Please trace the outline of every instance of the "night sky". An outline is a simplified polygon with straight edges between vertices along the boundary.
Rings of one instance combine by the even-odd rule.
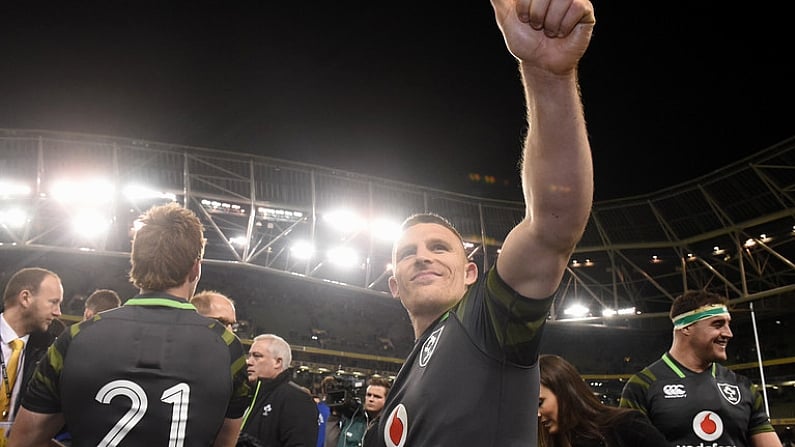
[[[83,132],[245,152],[321,165],[438,188],[509,199],[518,198],[516,166],[524,123],[523,100],[515,62],[505,49],[488,1],[356,2],[219,1],[215,2],[4,2],[0,9],[0,127]],[[596,1],[597,24],[591,46],[580,66],[581,86],[594,156],[597,201],[646,193],[701,176],[795,135],[795,76],[791,13],[771,4],[765,11],[732,10],[724,4]],[[499,186],[476,185],[466,180],[470,171],[497,177]]]

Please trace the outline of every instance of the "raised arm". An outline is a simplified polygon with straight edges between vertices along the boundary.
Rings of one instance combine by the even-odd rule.
[[[521,171],[526,207],[526,216],[507,236],[496,265],[501,277],[516,291],[531,298],[545,298],[556,290],[572,251],[582,235],[591,209],[593,193],[593,173],[590,149],[577,80],[577,66],[589,43],[595,22],[593,7],[589,0],[492,0],[496,18],[509,50],[518,59],[526,96],[528,127],[521,165]]]

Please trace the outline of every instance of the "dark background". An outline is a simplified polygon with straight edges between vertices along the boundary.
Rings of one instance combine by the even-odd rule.
[[[190,2],[4,2],[0,9],[0,127],[84,132],[261,154],[467,193],[510,199],[520,198],[516,166],[524,124],[523,100],[515,62],[505,49],[489,3],[484,0],[381,3],[358,1],[332,2],[206,1]],[[748,5],[742,10],[722,4],[596,1],[597,25],[590,49],[581,63],[580,78],[596,169],[597,201],[650,192],[701,176],[793,136],[793,80],[791,7],[782,4]],[[494,186],[470,181],[468,173],[496,176]]]

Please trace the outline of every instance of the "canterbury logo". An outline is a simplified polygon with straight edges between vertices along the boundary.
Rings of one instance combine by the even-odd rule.
[[[686,397],[686,391],[684,385],[680,384],[674,384],[670,385],[665,385],[663,388],[663,393],[665,398],[681,398]]]

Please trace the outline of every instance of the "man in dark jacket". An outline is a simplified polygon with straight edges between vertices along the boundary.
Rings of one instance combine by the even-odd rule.
[[[35,370],[36,363],[43,355],[54,339],[54,335],[47,332],[51,324],[61,316],[60,306],[63,300],[63,288],[60,277],[53,272],[42,268],[32,267],[22,269],[13,274],[6,284],[3,297],[4,310],[0,316],[0,342],[3,346],[2,353],[4,376],[20,380],[8,380],[11,390],[6,390],[6,382],[1,383],[4,396],[11,396],[10,401],[7,397],[2,403],[0,421],[12,421],[19,409],[22,395]],[[8,369],[12,352],[9,343],[18,338],[23,341],[24,354],[13,372]]]
[[[247,363],[247,370],[249,381],[256,384],[252,402],[244,417],[242,433],[256,438],[269,446],[316,447],[319,420],[317,406],[309,393],[304,389],[290,380],[293,372],[290,366],[292,359],[290,346],[284,339],[272,334],[263,334],[254,338],[248,354]]]

